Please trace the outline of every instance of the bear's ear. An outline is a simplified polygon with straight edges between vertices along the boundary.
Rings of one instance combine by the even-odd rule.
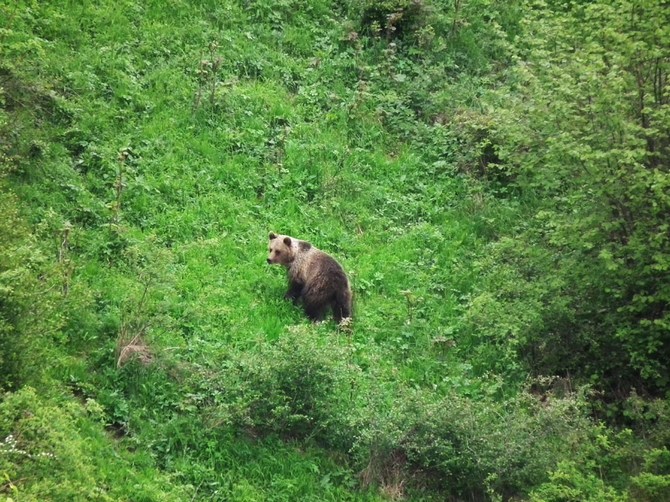
[[[303,251],[308,251],[312,247],[310,243],[309,242],[301,241],[299,244],[299,248]]]
[[[278,235],[273,232],[272,231],[269,235],[269,240],[274,240],[277,236]]]
[[[291,246],[291,238],[289,237],[285,237],[283,241],[287,246]]]

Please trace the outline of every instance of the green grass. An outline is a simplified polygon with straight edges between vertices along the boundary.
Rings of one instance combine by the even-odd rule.
[[[493,30],[481,16],[466,24],[455,5],[437,2],[406,41],[361,36],[360,13],[375,2],[155,2],[117,2],[22,2],[0,6],[0,190],[0,252],[9,258],[0,268],[0,366],[10,375],[0,387],[0,495],[17,500],[382,500],[507,499],[560,490],[560,474],[575,457],[588,466],[571,477],[585,483],[620,455],[634,467],[616,467],[603,486],[593,483],[575,493],[626,494],[628,479],[639,473],[664,477],[663,434],[647,460],[641,446],[595,422],[587,393],[560,392],[559,384],[533,379],[520,348],[527,326],[543,328],[543,311],[560,312],[551,295],[567,287],[557,279],[548,286],[523,271],[526,259],[550,269],[551,254],[515,241],[532,223],[541,201],[532,194],[523,197],[493,169],[477,178],[487,141],[519,140],[494,128],[516,118],[513,104],[498,124],[482,110],[495,101],[505,72],[492,69],[517,57],[499,30],[520,31],[516,6],[490,14],[502,24]],[[353,326],[340,329],[331,321],[311,326],[300,309],[283,300],[286,274],[265,262],[270,230],[305,239],[339,259],[350,276],[355,297]],[[120,361],[120,349],[137,346],[150,363]],[[21,454],[1,444],[11,434]],[[666,416],[661,404],[652,419],[662,424]],[[376,2],[399,9],[403,2]]]

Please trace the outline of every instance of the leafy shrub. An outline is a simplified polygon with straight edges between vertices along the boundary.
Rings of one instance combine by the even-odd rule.
[[[426,15],[426,6],[424,0],[367,0],[360,4],[361,16],[360,22],[362,31],[368,35],[377,36],[382,36],[388,40],[399,39],[410,36],[424,24]]]
[[[638,501],[649,502],[661,500],[666,500],[670,498],[670,452],[665,446],[661,449],[652,449],[645,453],[645,455],[642,472],[631,479],[631,484],[630,493],[634,500]]]
[[[335,443],[339,434],[333,434],[333,428],[338,427],[352,398],[352,389],[358,378],[358,369],[348,362],[350,356],[349,349],[324,339],[315,329],[302,326],[294,326],[276,342],[260,341],[254,351],[233,352],[226,362],[217,385],[223,392],[223,412],[232,423],[253,433],[273,433],[288,438],[302,438],[315,437]]]
[[[642,502],[651,502],[661,500],[667,500],[670,496],[670,475],[657,475],[649,473],[643,473],[636,476],[631,479],[632,486],[630,492],[634,500]]]
[[[640,396],[634,389],[622,404],[623,414],[629,424],[633,425],[640,436],[646,438],[648,444],[658,447],[670,444],[670,400],[666,399],[651,399],[646,396]]]
[[[530,9],[520,49],[526,61],[511,68],[508,82],[489,103],[496,106],[508,99],[507,110],[498,116],[496,130],[507,129],[496,137],[496,163],[526,203],[527,216],[517,223],[503,243],[492,245],[482,294],[471,303],[470,313],[477,322],[469,327],[495,339],[509,337],[510,343],[496,342],[502,351],[513,351],[526,358],[526,368],[538,374],[572,375],[597,384],[618,399],[635,387],[657,396],[663,396],[669,384],[670,341],[668,337],[668,257],[670,253],[666,219],[670,211],[667,164],[669,158],[667,126],[669,117],[666,85],[657,83],[669,74],[668,13],[660,1],[651,0],[640,10],[634,2],[623,0],[615,2],[593,2],[564,9],[558,6]],[[571,57],[579,49],[581,58]]]
[[[165,484],[165,479],[149,466],[132,471],[144,463],[139,457],[130,461],[114,452],[106,437],[101,425],[102,407],[90,398],[83,406],[71,400],[58,401],[39,397],[34,389],[25,386],[18,392],[4,395],[0,405],[0,475],[4,479],[0,490],[22,500],[42,500],[46,499],[69,500],[81,498],[94,499],[106,499],[131,498],[135,500],[182,500],[186,493],[176,486]],[[136,460],[138,465],[131,467]]]
[[[543,401],[529,394],[522,394],[517,398],[505,403],[473,400],[453,394],[438,399],[428,391],[403,391],[392,403],[380,404],[370,409],[360,425],[354,451],[368,459],[367,476],[378,483],[388,483],[391,473],[399,468],[405,471],[403,476],[394,475],[399,479],[406,479],[408,472],[417,470],[427,475],[427,479],[444,491],[458,498],[483,497],[487,493],[508,497],[524,494],[543,481],[559,460],[566,457],[595,431],[584,412],[582,398],[574,395],[563,398],[552,396]],[[398,467],[398,458],[405,459]]]
[[[584,474],[580,468],[572,461],[562,461],[556,470],[551,473],[549,481],[533,491],[530,496],[531,502],[568,502],[572,501],[607,502],[622,502],[628,499],[606,485],[596,474]]]

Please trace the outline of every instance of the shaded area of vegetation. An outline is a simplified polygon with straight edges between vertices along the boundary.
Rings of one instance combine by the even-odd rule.
[[[572,2],[461,0],[146,2],[127,1],[80,6],[28,1],[0,7],[0,386],[0,494],[18,500],[90,498],[105,500],[662,500],[670,496],[669,321],[670,111],[670,13],[661,0]],[[308,324],[301,312],[282,300],[285,279],[263,264],[269,229],[302,237],[336,256],[350,273],[355,294],[355,320],[350,329]]]

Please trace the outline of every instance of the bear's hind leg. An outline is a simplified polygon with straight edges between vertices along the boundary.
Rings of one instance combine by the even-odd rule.
[[[335,297],[332,303],[333,316],[336,323],[340,324],[343,319],[350,318],[352,314],[351,299],[351,294],[349,290],[348,290],[338,292]]]
[[[304,307],[307,317],[313,322],[319,322],[323,320],[325,316],[326,307],[322,305],[313,303],[305,303]]]
[[[343,318],[347,318],[350,317],[350,313],[347,309],[340,305],[335,302],[332,307],[334,320],[338,324],[340,324]]]

